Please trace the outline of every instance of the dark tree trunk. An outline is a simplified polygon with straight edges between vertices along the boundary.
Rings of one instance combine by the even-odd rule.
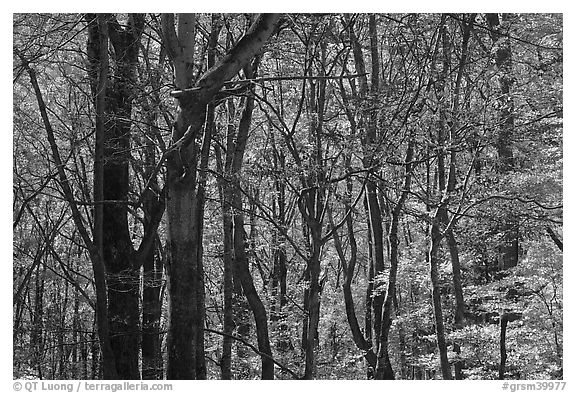
[[[498,100],[499,124],[496,145],[498,160],[497,172],[501,174],[508,174],[514,171],[515,165],[513,150],[514,116],[514,100],[512,91],[514,80],[511,44],[507,29],[510,23],[510,14],[502,14],[501,19],[498,14],[486,14],[486,19],[489,27],[494,48],[492,51],[497,71],[497,78],[500,90]],[[507,269],[517,265],[519,256],[519,223],[513,212],[508,212],[500,229],[502,236],[499,248],[499,265],[501,269]]]
[[[353,188],[353,181],[349,177],[346,182],[347,188],[347,192],[344,200],[346,219],[347,236],[350,244],[350,257],[347,261],[344,251],[341,240],[336,229],[333,233],[334,244],[341,263],[343,267],[344,281],[342,287],[348,324],[350,328],[353,340],[357,348],[363,351],[367,364],[367,370],[375,370],[376,366],[376,355],[372,347],[372,342],[364,336],[357,319],[351,286],[355,272],[357,260],[357,245],[354,231],[353,218],[351,213],[352,205],[351,199]],[[347,154],[345,158],[345,167],[347,171],[351,171],[351,155]],[[328,212],[331,227],[335,227],[331,209]],[[372,373],[367,377],[372,378]]]
[[[236,292],[237,300],[244,296],[253,314],[256,325],[258,348],[261,353],[262,369],[262,379],[274,379],[274,366],[269,338],[267,314],[265,308],[255,287],[249,266],[249,257],[247,253],[247,241],[244,226],[244,220],[241,183],[239,178],[249,134],[254,103],[254,97],[249,94],[245,101],[237,132],[229,125],[226,140],[226,157],[225,162],[219,156],[219,165],[224,176],[220,182],[222,193],[225,269],[225,329],[231,331],[233,327],[232,293],[233,289],[232,273],[237,287]],[[237,307],[237,321],[239,325],[240,334],[247,336],[249,332],[249,324],[245,315],[244,307]],[[228,357],[231,352],[231,342],[225,341],[222,369],[224,378],[230,378],[229,363]],[[250,79],[255,77],[259,59],[257,57],[252,64],[244,67],[245,76]],[[229,106],[229,124],[233,124],[234,112],[234,106],[230,101]],[[241,302],[236,306],[242,306]]]
[[[103,210],[103,254],[107,269],[109,312],[111,335],[111,344],[114,351],[118,376],[123,379],[140,379],[139,360],[139,324],[140,320],[139,307],[139,268],[135,266],[134,253],[128,222],[128,206],[124,203],[105,203]],[[144,23],[144,15],[131,15],[128,29],[121,28],[112,18],[109,23],[110,41],[114,49],[114,62],[116,67],[113,81],[110,85],[107,110],[111,117],[111,123],[106,128],[104,139],[103,198],[108,201],[127,201],[129,189],[130,136],[132,104],[132,87],[135,83],[135,75],[138,58],[140,37]]]
[[[547,226],[546,229],[546,231],[557,247],[560,251],[563,251],[563,242],[555,231],[549,226]]]
[[[98,336],[102,352],[102,374],[105,379],[115,379],[119,377],[116,365],[116,353],[112,345],[112,328],[109,321],[109,302],[107,290],[106,261],[104,256],[103,231],[103,204],[101,203],[104,199],[104,141],[106,136],[108,68],[109,64],[108,49],[109,45],[108,36],[108,17],[104,14],[98,15],[90,14],[86,16],[88,24],[88,55],[89,67],[88,72],[91,79],[92,94],[94,98],[96,111],[96,124],[94,158],[94,200],[96,204],[94,208],[93,247],[91,253],[97,298],[97,320]],[[81,230],[80,219],[75,219],[78,230]],[[80,214],[74,211],[74,204],[69,201],[73,207],[73,213]]]
[[[101,241],[102,253],[107,272],[108,314],[110,329],[110,343],[114,354],[116,370],[121,379],[140,379],[139,360],[139,270],[135,262],[135,256],[128,224],[128,206],[124,202],[128,200],[129,185],[130,135],[132,104],[132,87],[134,83],[139,50],[139,42],[144,23],[144,15],[130,15],[128,28],[121,28],[117,21],[111,17],[106,17],[107,29],[114,52],[114,77],[105,90],[106,100],[103,122],[104,133],[102,141],[102,201],[120,201],[120,203],[105,203],[101,209],[102,235]],[[89,74],[93,77],[96,69],[108,66],[98,57],[90,56],[90,67]],[[89,48],[95,46],[94,42],[103,32],[103,25],[99,23],[98,30],[89,36]],[[93,89],[95,101],[102,93]]]
[[[259,351],[263,354],[261,358],[262,368],[262,379],[274,379],[274,368],[268,330],[268,320],[265,308],[255,287],[249,267],[249,261],[246,249],[247,248],[242,201],[241,187],[239,177],[242,166],[249,133],[254,105],[254,96],[248,96],[242,113],[234,146],[232,165],[232,205],[234,213],[234,261],[244,294],[252,311],[256,325],[257,338]],[[255,77],[258,61],[258,57],[252,65],[243,67],[247,78]]]
[[[369,86],[362,48],[355,32],[354,23],[348,23],[348,33],[351,41],[356,70],[360,75],[359,97],[355,97],[369,100],[379,92],[379,76],[380,72],[375,15],[370,15],[369,26],[371,57],[371,85]],[[377,278],[384,270],[384,231],[382,225],[382,208],[379,202],[376,180],[370,176],[366,182],[366,200],[365,204],[367,211],[371,245],[371,256],[373,277]],[[372,109],[364,109],[358,126],[365,129],[365,134],[361,135],[363,148],[363,164],[365,168],[375,167],[377,154],[376,150],[377,144],[377,112]],[[372,290],[370,303],[372,309],[371,322],[372,331],[370,335],[374,339],[375,351],[379,351],[382,322],[382,312],[385,294],[385,289],[380,287],[371,282]]]
[[[322,245],[320,227],[317,223],[317,227],[310,228],[311,237],[312,253],[307,262],[307,267],[309,271],[309,284],[307,300],[307,309],[308,313],[307,324],[305,332],[305,370],[304,379],[313,379],[316,375],[316,354],[318,343],[318,327],[320,316],[320,255]]]
[[[502,314],[500,317],[500,354],[499,375],[499,379],[501,380],[505,379],[506,363],[507,358],[506,343],[506,334],[507,330],[508,318],[506,314]]]
[[[36,274],[34,298],[34,304],[32,318],[32,327],[30,333],[30,346],[32,350],[33,367],[37,368],[37,374],[39,379],[43,379],[43,370],[42,366],[44,347],[44,339],[43,335],[44,329],[44,274],[47,266],[43,264],[38,266]]]

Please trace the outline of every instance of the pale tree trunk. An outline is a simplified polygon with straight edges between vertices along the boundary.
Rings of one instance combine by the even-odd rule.
[[[162,19],[163,40],[169,55],[175,66],[178,91],[179,112],[172,131],[172,142],[167,158],[167,205],[169,261],[168,265],[170,305],[169,329],[167,346],[168,354],[167,375],[168,379],[193,379],[205,377],[205,366],[203,356],[204,321],[202,248],[203,194],[205,171],[197,175],[197,170],[208,162],[211,127],[203,128],[207,106],[226,81],[231,78],[258,53],[271,34],[279,18],[278,14],[261,14],[248,32],[223,59],[205,73],[194,85],[197,89],[187,89],[193,86],[192,73],[195,26],[190,15],[181,15],[177,34],[173,14],[163,14]]]

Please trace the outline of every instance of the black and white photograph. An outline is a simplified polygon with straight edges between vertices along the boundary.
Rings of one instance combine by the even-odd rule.
[[[534,12],[425,12],[387,13],[383,12],[199,13],[12,13],[12,380],[7,382],[14,391],[172,390],[171,380],[424,380],[498,381],[493,391],[570,390],[564,381],[563,150],[563,13]],[[123,388],[96,380],[121,381]]]

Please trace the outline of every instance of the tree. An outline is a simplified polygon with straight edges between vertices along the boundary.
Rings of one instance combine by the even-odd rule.
[[[211,137],[209,126],[202,132],[207,105],[226,82],[236,74],[260,49],[272,32],[280,15],[274,14],[263,14],[256,20],[251,28],[230,52],[208,71],[193,85],[192,63],[194,52],[195,16],[180,14],[177,35],[173,15],[163,14],[162,19],[163,37],[168,53],[174,64],[176,87],[180,89],[177,97],[179,104],[179,113],[173,128],[172,142],[167,158],[167,206],[169,262],[170,319],[168,341],[168,360],[167,377],[171,379],[186,379],[205,378],[203,339],[204,333],[202,242],[202,223],[204,207],[205,169],[207,165]]]

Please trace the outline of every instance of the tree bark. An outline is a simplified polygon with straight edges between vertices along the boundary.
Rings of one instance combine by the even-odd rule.
[[[203,75],[195,85],[198,89],[185,91],[179,98],[179,113],[172,132],[173,149],[167,158],[167,202],[169,265],[170,316],[169,321],[167,378],[172,379],[194,379],[202,376],[205,366],[198,355],[203,356],[197,350],[204,345],[198,341],[203,335],[204,327],[202,298],[204,291],[201,274],[203,270],[201,252],[203,210],[202,184],[196,173],[203,160],[207,164],[209,140],[208,127],[202,133],[206,112],[206,107],[227,80],[231,78],[258,53],[271,34],[279,18],[279,14],[261,14],[247,33],[225,57]],[[192,85],[190,51],[179,45],[178,41],[192,34],[192,26],[179,26],[179,35],[175,31],[173,14],[162,16],[163,38],[173,63],[182,65],[175,68],[178,89],[186,89]]]
[[[506,314],[502,314],[500,317],[500,354],[499,375],[499,379],[501,380],[505,379],[506,363],[507,358],[506,343],[506,335],[507,329],[508,319]]]
[[[97,105],[102,108],[96,122],[103,130],[103,135],[97,138],[96,159],[101,167],[101,176],[95,176],[95,190],[102,189],[101,195],[96,195],[95,201],[127,201],[130,184],[129,179],[131,113],[133,96],[132,89],[136,81],[136,67],[138,63],[139,44],[144,25],[144,15],[129,15],[128,27],[122,28],[112,16],[87,16],[89,23],[89,76],[95,77],[98,69],[107,69],[108,35],[113,49],[113,77],[107,83],[103,83],[100,78],[108,79],[107,74],[101,74],[96,83],[92,79],[92,92]],[[139,360],[140,323],[139,306],[139,266],[135,258],[135,252],[128,223],[128,207],[126,203],[106,203],[95,206],[95,240],[101,247],[107,275],[108,309],[111,333],[111,344],[114,354],[118,376],[124,379],[140,379]],[[98,54],[94,49],[96,41],[106,36],[106,42]],[[94,25],[95,19],[105,19],[103,24]]]
[[[140,379],[139,360],[140,323],[139,298],[139,266],[137,266],[128,221],[128,205],[124,203],[116,204],[105,203],[103,207],[103,254],[107,270],[109,313],[111,332],[111,342],[115,355],[118,376],[123,379]],[[104,137],[103,192],[103,200],[127,201],[130,186],[129,175],[130,150],[132,105],[133,94],[132,87],[136,81],[136,68],[138,61],[140,38],[144,24],[143,15],[130,15],[128,29],[121,28],[113,17],[108,21],[111,44],[114,50],[114,59],[115,69],[113,82],[109,87],[107,97],[108,101],[107,112],[109,118]]]

